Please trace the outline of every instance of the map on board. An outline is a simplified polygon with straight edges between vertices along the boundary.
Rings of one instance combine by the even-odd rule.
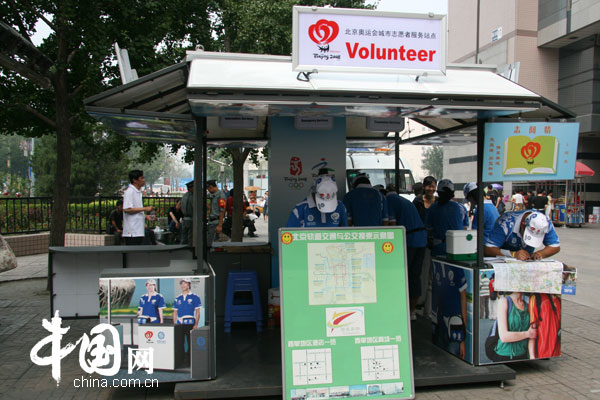
[[[492,263],[495,275],[494,289],[497,291],[504,291],[527,292],[538,293],[561,294],[562,282],[563,264],[557,261],[551,262],[525,262],[513,261],[515,262],[497,263]]]
[[[373,242],[348,242],[344,243],[308,243],[308,257],[309,305],[340,304],[376,303],[377,299],[376,286],[375,249]]]
[[[362,378],[363,381],[385,380],[400,378],[400,371],[398,353],[398,345],[385,345],[383,346],[369,346],[361,347],[361,356]]]
[[[332,383],[332,373],[331,348],[322,348],[320,349],[305,349],[292,351],[293,375],[293,385],[302,385],[319,384]]]

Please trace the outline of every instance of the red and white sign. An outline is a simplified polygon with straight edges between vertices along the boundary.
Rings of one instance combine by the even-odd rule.
[[[393,13],[367,10],[306,7],[295,6],[293,10],[293,69],[299,71],[347,71],[368,72],[445,74],[446,64],[446,15],[430,15]]]

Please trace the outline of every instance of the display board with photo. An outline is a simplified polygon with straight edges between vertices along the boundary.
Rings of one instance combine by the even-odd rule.
[[[454,355],[470,363],[473,363],[473,270],[438,260],[432,260],[432,307],[431,314],[433,343]]]
[[[480,333],[479,338],[479,365],[556,357],[561,356],[561,296],[557,294],[543,293],[505,292],[496,291],[494,285],[496,276],[493,269],[479,270],[480,299],[479,320]]]

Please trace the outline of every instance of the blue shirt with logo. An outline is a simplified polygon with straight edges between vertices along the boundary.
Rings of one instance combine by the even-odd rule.
[[[484,241],[487,241],[496,221],[499,217],[499,213],[497,209],[490,200],[484,200]],[[474,217],[472,224],[472,229],[477,230],[478,207],[476,207],[473,212]]]
[[[177,311],[178,324],[182,324],[187,325],[195,323],[195,310],[201,308],[201,300],[199,296],[190,292],[186,295],[182,294],[177,297],[174,302],[173,308]]]
[[[440,262],[432,261],[432,286],[432,306],[433,320],[439,323],[453,316],[462,316],[460,293],[467,289],[467,280],[462,268],[451,266]]]
[[[160,319],[159,310],[166,307],[164,298],[160,293],[156,293],[151,296],[146,293],[140,297],[139,304],[139,308],[142,310],[138,319],[138,323],[148,323],[147,319],[149,318],[151,323],[160,323]]]
[[[532,247],[524,244],[520,231],[521,221],[526,213],[534,213],[536,218],[546,218],[548,223],[548,231],[544,237],[543,242],[544,246],[557,247],[561,245],[557,234],[551,221],[547,218],[545,214],[534,210],[524,210],[526,211],[507,212],[502,215],[496,222],[485,244],[488,247],[496,247],[512,251],[517,251],[523,249],[527,251],[531,254],[536,250]]]
[[[469,226],[469,221],[467,212],[464,206],[454,201],[450,201],[442,205],[437,201],[431,205],[426,215],[426,226],[432,229],[434,241],[434,246],[432,250],[432,255],[446,255],[446,242],[445,238],[447,230],[463,230]]]
[[[331,213],[321,213],[317,208],[312,195],[296,205],[290,214],[286,226],[289,227],[343,227],[348,226],[348,219],[346,209],[342,202],[338,201],[337,208]]]
[[[406,232],[407,247],[425,247],[427,244],[427,233],[418,211],[412,202],[405,198],[395,193],[389,193],[386,197],[389,209],[389,218],[391,222],[395,222],[396,225],[405,227]]]
[[[376,189],[366,184],[360,184],[344,196],[343,201],[348,213],[348,218],[351,222],[353,226],[382,226],[384,221],[388,222],[388,206],[386,198]]]

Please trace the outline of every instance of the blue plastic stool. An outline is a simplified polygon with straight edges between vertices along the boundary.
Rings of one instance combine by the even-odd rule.
[[[257,274],[254,270],[236,271],[230,271],[228,274],[225,304],[225,332],[231,332],[231,322],[256,322],[256,328],[258,332],[262,332],[263,318],[259,293]],[[246,292],[251,295],[252,303],[241,301],[235,298],[235,293]]]

